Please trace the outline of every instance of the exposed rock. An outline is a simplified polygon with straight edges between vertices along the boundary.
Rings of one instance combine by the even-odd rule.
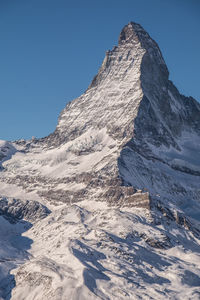
[[[7,219],[10,223],[15,223],[22,219],[27,220],[31,222],[34,222],[44,218],[49,214],[50,214],[50,210],[46,207],[40,203],[36,201],[23,201],[18,199],[10,198],[0,197],[0,215]]]
[[[200,229],[196,227],[196,226],[186,215],[182,213],[177,210],[172,211],[168,208],[163,206],[162,204],[158,202],[156,205],[156,208],[162,213],[163,217],[169,220],[169,221],[173,221],[177,223],[178,225],[182,226],[186,229],[190,231],[194,236],[200,239]]]

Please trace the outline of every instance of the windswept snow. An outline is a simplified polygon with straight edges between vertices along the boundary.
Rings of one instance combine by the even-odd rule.
[[[16,285],[12,292],[12,299],[120,299],[199,299],[200,269],[199,241],[192,237],[190,233],[184,231],[181,227],[177,228],[176,224],[171,224],[168,231],[168,236],[166,236],[166,222],[157,227],[152,221],[148,211],[137,209],[115,209],[108,207],[105,202],[96,208],[90,201],[57,209],[49,216],[24,233],[22,237],[34,241],[31,248],[29,260],[24,264],[11,272],[15,279]]]

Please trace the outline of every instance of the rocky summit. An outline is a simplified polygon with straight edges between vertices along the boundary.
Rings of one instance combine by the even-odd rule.
[[[20,140],[13,142],[0,141],[0,299],[43,299],[54,300],[87,299],[200,299],[200,105],[195,99],[181,95],[169,79],[169,72],[158,45],[140,25],[131,22],[122,29],[119,36],[118,45],[106,52],[105,58],[97,74],[84,94],[67,104],[59,117],[57,126],[54,132],[48,136],[40,139]]]

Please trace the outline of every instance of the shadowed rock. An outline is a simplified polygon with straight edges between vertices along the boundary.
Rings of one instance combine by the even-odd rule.
[[[27,201],[29,200],[23,201],[19,199],[11,198],[0,197],[0,215],[1,215],[5,218],[11,223],[15,223],[22,219],[29,220],[27,221],[33,222],[37,221],[37,220],[45,218],[51,212],[47,207],[36,201]]]

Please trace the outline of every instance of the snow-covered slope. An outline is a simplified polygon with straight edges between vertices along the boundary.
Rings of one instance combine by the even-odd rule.
[[[7,236],[2,232],[3,247],[0,295],[5,299],[114,299],[200,299],[199,287],[200,283],[200,253],[199,249],[200,227],[200,104],[192,98],[182,97],[168,78],[169,74],[158,45],[150,37],[140,25],[131,22],[123,28],[119,38],[118,46],[107,52],[101,68],[84,94],[67,105],[61,114],[55,131],[47,137],[30,141],[0,142],[0,150],[2,165],[0,175],[0,193],[1,221],[12,234]],[[15,223],[10,224],[10,212],[22,216]],[[9,247],[10,251],[6,257],[5,247]],[[23,239],[28,240],[28,245],[23,245]]]

